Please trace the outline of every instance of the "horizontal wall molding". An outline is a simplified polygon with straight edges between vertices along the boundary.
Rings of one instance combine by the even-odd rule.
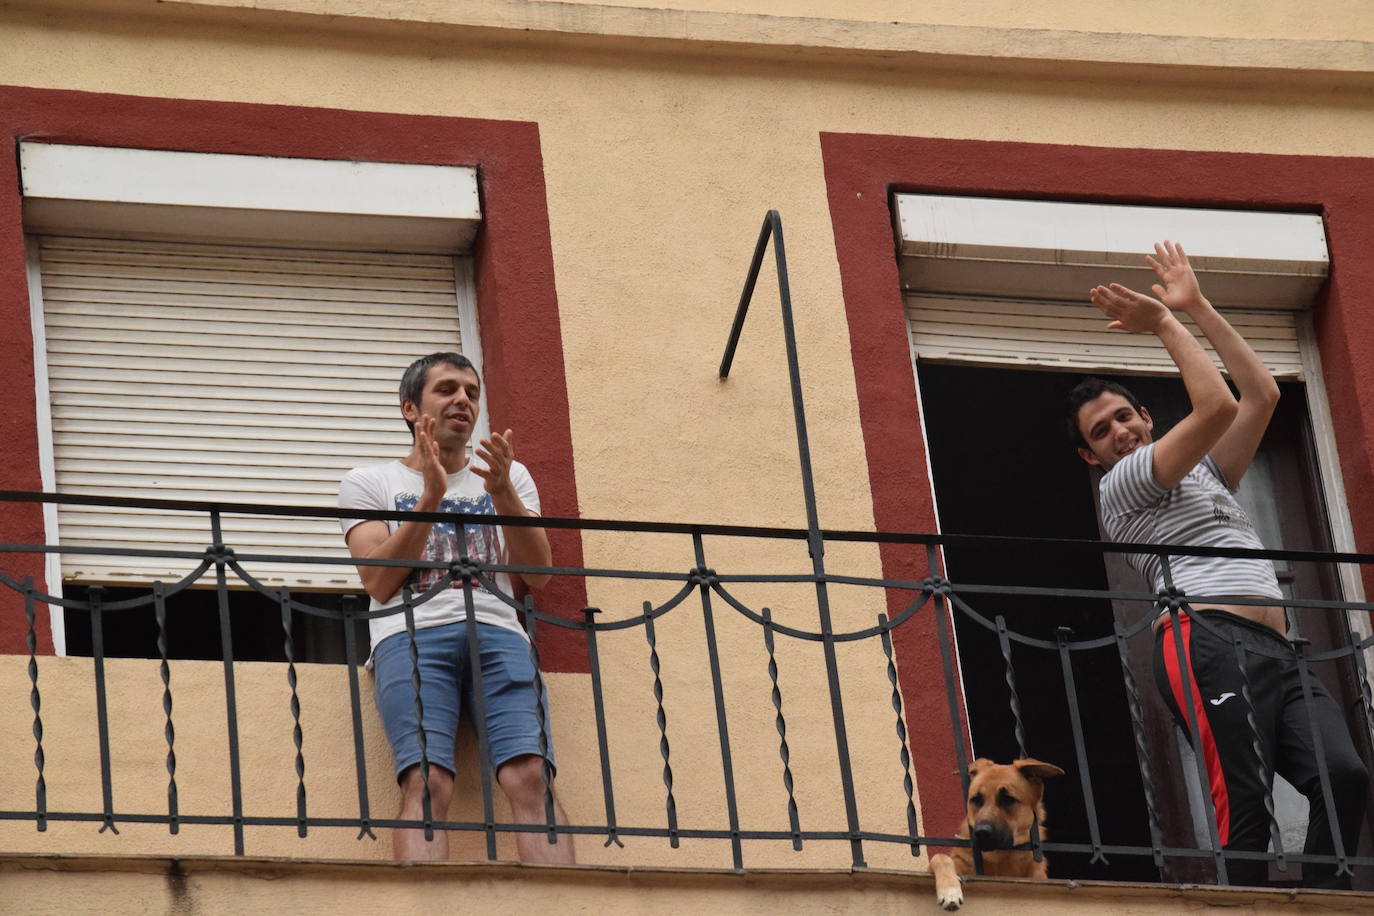
[[[544,36],[640,42],[654,40],[711,48],[714,53],[733,48],[747,52],[841,52],[888,59],[900,57],[987,59],[1026,62],[1044,61],[1147,67],[1160,70],[1268,70],[1338,74],[1374,74],[1374,41],[1174,35],[875,21],[834,17],[773,15],[561,2],[554,0],[408,0],[401,2],[346,0],[162,0],[167,6],[208,7],[238,11],[247,22],[276,13],[309,16],[313,24],[335,27],[412,24],[431,34],[440,26],[481,29],[492,35],[502,32],[523,38]]]

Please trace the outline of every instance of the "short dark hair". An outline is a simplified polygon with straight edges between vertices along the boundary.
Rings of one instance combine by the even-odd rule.
[[[1095,377],[1087,377],[1078,383],[1069,394],[1066,401],[1067,432],[1070,441],[1075,448],[1089,448],[1088,444],[1079,428],[1078,419],[1081,407],[1106,393],[1113,393],[1124,397],[1137,413],[1142,413],[1142,404],[1130,390],[1116,382]]]
[[[450,365],[458,369],[470,370],[479,377],[480,386],[480,375],[471,361],[460,353],[449,351],[439,351],[417,359],[408,366],[402,377],[399,388],[399,398],[402,406],[407,399],[418,406],[421,401],[429,369],[435,365],[442,363]],[[406,423],[413,436],[415,424],[406,418]]]

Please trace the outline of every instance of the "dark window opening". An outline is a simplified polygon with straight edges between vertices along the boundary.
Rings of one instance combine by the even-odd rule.
[[[918,365],[922,409],[942,530],[947,533],[1100,540],[1094,497],[1100,475],[1077,457],[1065,434],[1064,399],[1083,374],[923,363]],[[1103,843],[1150,846],[1148,821],[1118,654],[1113,648],[1073,654],[1073,671],[1084,732],[1090,786]],[[1247,484],[1270,488],[1257,498],[1268,502],[1277,534],[1260,529],[1266,547],[1329,550],[1329,532],[1317,474],[1303,385],[1283,383],[1283,397]],[[1014,646],[1012,651],[1029,755],[1064,768],[1066,776],[1047,785],[1049,839],[1085,843],[1091,838],[1060,660],[1056,652]],[[1047,546],[1030,549],[948,548],[945,559],[953,582],[1140,591],[1143,581],[1121,558],[1106,562],[1094,553]],[[1004,762],[1018,755],[998,635],[956,614],[960,661],[975,753]],[[1197,845],[1172,725],[1158,697],[1151,672],[1149,636],[1134,637],[1130,662],[1145,717],[1151,767],[1166,845]],[[1151,611],[1141,604],[1092,599],[1039,599],[979,595],[969,602],[987,618],[1004,614],[1010,629],[1053,642],[1059,627],[1071,628],[1074,641],[1112,635],[1115,620],[1130,623]],[[1211,882],[1205,860],[1167,860],[1162,875],[1148,856],[1108,855],[1109,865],[1091,864],[1089,854],[1055,853],[1050,860],[1051,877]],[[1119,377],[1152,412],[1158,437],[1189,409],[1177,378]],[[1317,671],[1349,712],[1357,745],[1370,760],[1358,689],[1348,663],[1325,663]],[[1333,569],[1312,564],[1279,565],[1280,581],[1294,596],[1340,598]],[[1314,651],[1348,644],[1337,615],[1301,617]],[[1274,873],[1281,883],[1296,880],[1292,864],[1288,874]],[[1360,853],[1371,844],[1367,830]]]
[[[166,636],[169,659],[222,660],[223,654],[218,596],[214,589],[187,589],[166,600]],[[286,636],[278,603],[255,592],[229,591],[229,619],[233,654],[236,661],[286,661]],[[102,612],[103,655],[110,657],[159,658],[157,620],[152,604],[145,607]],[[343,621],[292,611],[290,633],[295,661],[342,664],[347,660]],[[92,656],[93,652],[91,613],[69,608],[63,613],[68,655]],[[291,596],[305,605],[340,612],[344,596],[336,593],[301,593]],[[100,596],[105,604],[148,596],[148,588],[102,587]],[[357,663],[362,664],[369,651],[368,621],[358,619],[354,624]],[[63,597],[88,602],[91,589],[85,586],[65,584]],[[366,610],[366,598],[358,598],[354,606]]]

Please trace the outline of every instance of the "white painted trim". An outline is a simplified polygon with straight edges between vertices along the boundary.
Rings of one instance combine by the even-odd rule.
[[[1225,258],[1257,263],[1258,270],[1290,263],[1326,273],[1328,261],[1324,229],[1320,214],[1143,206],[898,193],[896,203],[903,243],[931,246],[975,245],[993,248],[1009,248],[1027,252],[1092,252],[1110,264],[1113,255],[1125,256],[1133,267],[1161,239],[1182,239],[1191,258]]]
[[[466,166],[446,166],[178,152],[24,142],[19,145],[25,228],[35,234],[98,237],[138,237],[150,240],[279,245],[297,247],[450,254],[469,250],[481,220],[476,170]]]
[[[908,347],[911,363],[925,463],[925,467],[937,535],[943,531],[931,457],[930,437],[927,429],[916,355],[910,321],[907,325]],[[946,601],[946,611],[953,654],[954,676],[960,692],[960,698],[965,700],[964,719],[968,728],[968,745],[970,749],[977,746],[974,735],[975,724],[972,717],[967,714],[967,705],[959,643],[952,603]],[[948,571],[944,546],[938,548],[942,569]],[[931,575],[936,571],[930,570]]]
[[[1327,506],[1333,549],[1339,552],[1356,552],[1353,528],[1344,485],[1319,351],[1310,312],[1298,316],[1299,350],[1302,357],[1309,416],[1316,450],[1323,495]],[[1362,580],[1357,567],[1346,564],[1340,567],[1344,595],[1347,601],[1361,602],[1365,601]]]
[[[476,220],[480,218],[476,171],[471,167],[292,158],[51,144],[25,141],[20,144],[22,192],[26,200],[41,199],[422,218]]]
[[[1298,310],[1309,308],[1329,269],[1324,227],[1318,214],[1152,207],[899,193],[894,200],[900,239],[902,285],[908,292],[1018,298],[1033,290],[1035,298],[1083,301],[1086,290],[1099,283],[1116,282],[1146,291],[1157,280],[1143,258],[1160,239],[1182,241],[1210,299],[1219,307]]]
[[[26,268],[33,352],[37,443],[41,486],[45,492],[56,492],[55,458],[46,346],[46,331],[39,257],[39,246],[36,238],[28,237],[26,241]],[[59,598],[63,596],[60,553],[45,554],[44,567],[47,593]],[[66,656],[64,610],[60,605],[48,605],[55,654]],[[46,502],[43,506],[45,542],[53,547],[61,544],[57,506]]]
[[[1303,358],[1308,408],[1333,547],[1338,552],[1356,552],[1352,521],[1343,480],[1317,340],[1310,312],[1299,316],[1298,326],[1300,351]],[[1344,600],[1352,602],[1364,602],[1365,596],[1360,566],[1353,564],[1338,564],[1337,569]],[[1374,634],[1369,614],[1349,614],[1345,615],[1349,626],[1359,639],[1364,640]],[[1374,646],[1365,651],[1367,679],[1374,688]]]
[[[454,261],[455,285],[457,300],[458,322],[460,329],[462,352],[473,364],[482,383],[479,401],[478,419],[473,431],[472,444],[490,436],[490,420],[488,408],[486,379],[483,368],[481,337],[478,321],[473,263],[471,257],[456,257]]]

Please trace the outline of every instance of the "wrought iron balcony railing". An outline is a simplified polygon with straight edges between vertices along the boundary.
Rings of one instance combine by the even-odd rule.
[[[110,602],[94,587],[78,598],[46,594],[31,577],[11,575],[3,556],[110,551],[106,548],[0,544],[0,584],[20,597],[27,628],[29,700],[33,713],[33,771],[0,776],[11,786],[31,779],[33,805],[0,810],[0,820],[31,821],[39,832],[58,821],[94,821],[103,833],[129,823],[162,824],[173,834],[189,823],[231,827],[234,854],[246,853],[245,828],[268,827],[307,833],[320,827],[355,827],[361,840],[380,826],[475,832],[485,835],[488,857],[497,857],[496,835],[515,831],[599,836],[617,844],[632,836],[727,841],[733,868],[746,867],[749,841],[784,841],[796,849],[818,842],[847,844],[853,865],[864,866],[869,844],[896,844],[916,854],[929,845],[963,845],[947,822],[920,828],[918,813],[929,793],[958,792],[968,779],[914,783],[923,756],[937,753],[967,768],[971,723],[979,746],[994,740],[967,718],[950,624],[982,628],[1000,645],[999,680],[1013,725],[1015,752],[1028,757],[1042,744],[1022,711],[1063,690],[1072,758],[1057,760],[1070,775],[1056,797],[1082,795],[1082,821],[1048,839],[1032,835],[1034,853],[1085,854],[1095,863],[1134,857],[1162,865],[1171,858],[1211,862],[1210,880],[1226,883],[1228,862],[1321,863],[1368,874],[1374,861],[1333,836],[1335,857],[1307,855],[1282,845],[1271,799],[1265,801],[1276,844],[1274,852],[1223,851],[1206,792],[1206,829],[1194,844],[1170,844],[1158,797],[1183,791],[1154,772],[1141,692],[1128,657],[1133,645],[1154,639],[1150,627],[1156,608],[1174,615],[1199,600],[1175,593],[991,585],[954,581],[942,574],[942,548],[1017,550],[1044,545],[1033,540],[843,531],[379,512],[348,515],[672,535],[691,545],[679,570],[487,566],[464,557],[447,564],[364,561],[367,565],[419,565],[444,574],[436,586],[376,613],[355,600],[331,608],[261,582],[262,565],[302,558],[235,549],[219,537],[224,513],[257,513],[339,518],[338,510],[2,493],[3,502],[72,503],[182,511],[203,517],[210,546],[203,551],[136,551],[198,560],[180,581],[147,585],[137,596]],[[576,799],[576,811],[600,810],[600,817],[565,826],[552,820],[533,825],[498,822],[494,811],[493,776],[484,751],[478,754],[484,815],[480,821],[447,821],[436,812],[416,822],[377,816],[368,780],[357,645],[346,656],[353,737],[356,815],[323,817],[313,813],[306,774],[350,765],[340,760],[311,760],[303,734],[291,616],[301,612],[334,622],[350,642],[356,620],[399,613],[413,631],[415,610],[444,588],[490,590],[522,614],[536,665],[541,646],[574,639],[585,654],[601,775],[601,799]],[[230,803],[224,812],[183,811],[167,633],[169,610],[188,590],[210,584],[215,588],[222,645]],[[264,813],[245,809],[242,786],[256,774],[243,772],[238,738],[246,727],[235,700],[242,662],[236,663],[229,619],[232,587],[251,589],[282,609],[283,701],[294,719],[296,810]],[[116,804],[121,789],[112,766],[103,634],[119,614],[140,607],[155,611],[165,740],[166,810],[130,810]],[[44,604],[90,619],[95,710],[88,730],[98,745],[103,803],[100,810],[58,810],[47,804],[50,758],[43,742],[50,715],[43,704],[46,657],[36,652]],[[658,631],[677,614],[699,621],[710,694],[694,700],[714,706],[723,803],[717,812],[694,811],[689,827],[680,819],[674,779],[673,724],[665,709]],[[658,733],[661,815],[652,822],[626,823],[615,803],[649,768],[612,766],[602,653],[608,635],[643,634],[638,674],[643,697],[653,696]],[[813,548],[841,542],[896,545],[925,555],[926,576],[908,580],[827,572],[751,574],[729,568],[743,541],[805,540]],[[742,821],[732,753],[765,740],[755,732],[742,741],[731,721],[766,702],[776,731],[775,778],[787,796],[774,824],[757,828]],[[618,582],[628,590],[671,588],[671,597],[618,608],[552,609],[499,591],[493,574],[535,572]],[[1346,614],[1374,611],[1371,603],[1298,599],[1284,603],[1297,615],[1339,615],[1347,638],[1342,645],[1314,653],[1300,639],[1290,646],[1310,703],[1313,664],[1344,665],[1358,686],[1362,743],[1374,732],[1366,656],[1374,638],[1351,629]],[[1041,626],[1057,602],[1073,599],[1126,602],[1140,611],[1132,623],[1112,622],[1106,635],[1080,639],[1064,628],[1047,640],[980,606],[995,598],[1032,602],[1041,609],[1023,618]],[[1091,773],[1099,724],[1079,715],[1084,698],[1104,689],[1100,660],[1111,658],[1129,717],[1132,745],[1110,775]],[[846,700],[878,690],[878,676],[893,710],[887,762],[876,768],[866,753],[860,770],[851,751]],[[769,686],[768,698],[743,696],[721,672],[735,647],[723,646],[716,626],[722,611],[755,627]],[[820,646],[827,709],[797,708],[784,695],[778,665],[784,640]],[[1055,549],[1098,552],[1152,552],[1169,555],[1260,556],[1297,562],[1369,564],[1371,555],[1159,547],[1059,541]],[[1121,825],[1098,818],[1099,800],[1133,783],[1138,772],[1148,842],[1123,844]],[[921,694],[904,681],[908,656],[894,652],[894,635],[917,625],[932,635],[919,654],[938,659],[938,695]],[[814,626],[782,621],[738,591],[798,587],[814,589]],[[855,788],[880,783],[900,786],[906,830],[874,829],[864,819]],[[813,783],[833,765],[844,814],[840,822],[817,822],[793,790],[799,774]],[[899,594],[900,613],[874,613],[869,624],[840,630],[826,613],[829,588],[864,589],[862,603],[887,608]],[[799,759],[789,745],[788,720],[829,715],[830,760]],[[836,649],[861,642],[881,648],[882,669],[843,674]],[[908,725],[936,716],[948,725],[945,747],[909,746]],[[1061,678],[1053,690],[1017,677],[1038,656],[1057,661]],[[1333,806],[1332,789],[1323,779],[1321,802]],[[710,544],[730,537],[729,558]],[[1096,680],[1085,689],[1079,672],[1092,669]],[[120,779],[154,780],[153,773],[121,774]],[[333,556],[318,562],[353,565],[350,558]],[[485,749],[485,726],[477,721],[478,745]],[[1319,744],[1314,751],[1322,773],[1327,765]],[[1199,758],[1198,779],[1208,784]],[[1167,648],[1183,657],[1180,642]]]

